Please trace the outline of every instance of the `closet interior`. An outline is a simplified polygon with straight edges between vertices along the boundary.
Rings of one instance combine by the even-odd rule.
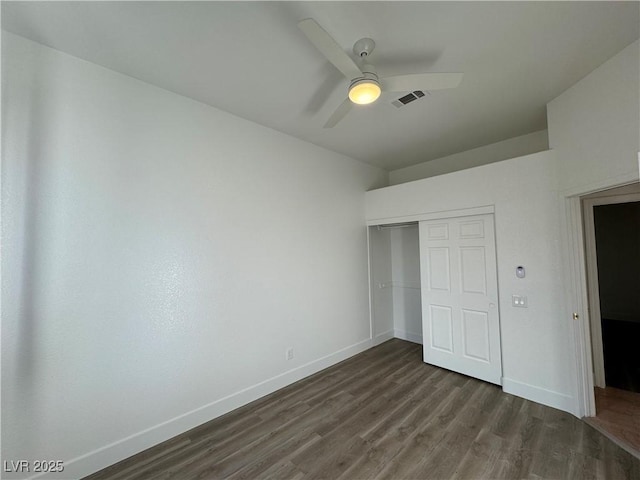
[[[379,339],[395,337],[422,344],[422,325],[420,269],[419,230],[417,222],[369,226],[370,283],[373,333],[374,338]]]

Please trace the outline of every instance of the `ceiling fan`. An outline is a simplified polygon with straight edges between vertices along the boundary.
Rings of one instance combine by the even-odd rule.
[[[348,96],[334,112],[326,122],[323,128],[331,128],[346,116],[354,104],[369,104],[375,102],[383,92],[410,92],[420,90],[431,90],[455,88],[459,85],[463,77],[463,73],[428,73],[399,75],[379,78],[374,67],[366,61],[375,46],[375,42],[369,38],[360,39],[354,45],[353,50],[358,59],[362,60],[360,66],[348,55],[344,51],[340,46],[315,20],[309,18],[299,21],[298,26],[311,42],[350,82]]]

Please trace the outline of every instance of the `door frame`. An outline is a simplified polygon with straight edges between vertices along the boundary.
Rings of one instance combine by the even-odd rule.
[[[559,193],[561,222],[565,226],[562,230],[563,262],[566,277],[565,302],[565,315],[570,324],[573,335],[572,356],[575,361],[575,415],[580,418],[596,415],[592,353],[590,329],[590,317],[588,309],[588,294],[586,276],[586,263],[584,235],[584,223],[582,218],[581,197],[608,189],[625,186],[639,181],[638,173],[635,172],[594,184],[563,191]]]
[[[630,194],[614,194],[607,196],[583,199],[582,203],[584,224],[585,252],[587,279],[588,305],[590,321],[591,341],[594,378],[594,385],[601,388],[605,388],[605,376],[602,331],[597,259],[594,213],[594,206],[628,203],[640,201],[640,193],[632,193]]]

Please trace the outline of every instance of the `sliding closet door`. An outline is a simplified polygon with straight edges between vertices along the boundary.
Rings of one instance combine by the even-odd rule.
[[[472,216],[420,222],[420,258],[422,291],[423,345],[424,362],[429,363],[496,384],[501,384],[501,350],[500,343],[495,241],[493,215]]]

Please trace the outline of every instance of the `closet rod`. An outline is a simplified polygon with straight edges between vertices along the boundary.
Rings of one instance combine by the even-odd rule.
[[[377,229],[380,230],[394,228],[404,228],[409,227],[416,226],[419,224],[416,222],[403,222],[405,223],[387,224],[381,225],[377,225]]]

